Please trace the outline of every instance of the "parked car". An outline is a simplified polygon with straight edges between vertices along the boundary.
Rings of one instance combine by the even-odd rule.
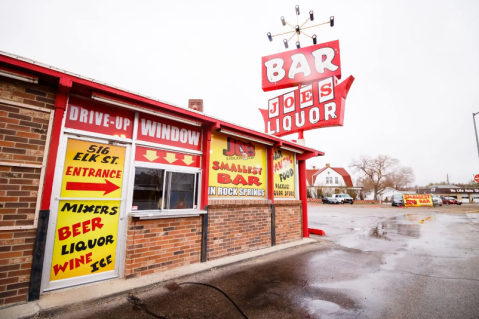
[[[393,194],[391,198],[392,206],[404,206],[403,194]]]
[[[325,204],[339,204],[340,202],[337,198],[331,197],[323,197],[322,199],[322,203]]]
[[[435,195],[431,194],[431,197],[433,202],[433,206],[443,206],[443,200],[439,197]]]
[[[443,204],[452,205],[452,204],[461,205],[462,203],[462,202],[456,199],[457,198],[449,197],[443,197]]]
[[[334,194],[333,197],[339,200],[341,204],[348,203],[353,204],[354,200],[353,199],[350,195],[346,194]]]

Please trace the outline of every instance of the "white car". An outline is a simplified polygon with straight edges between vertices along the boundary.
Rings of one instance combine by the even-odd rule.
[[[443,200],[439,197],[435,195],[431,194],[431,197],[433,202],[433,206],[443,206]]]
[[[353,199],[350,195],[346,194],[333,194],[333,198],[336,198],[341,204],[348,203],[353,204],[354,200]]]

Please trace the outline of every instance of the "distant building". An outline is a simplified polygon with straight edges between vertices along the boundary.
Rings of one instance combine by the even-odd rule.
[[[462,201],[466,203],[473,202],[479,202],[479,183],[477,187],[459,187],[455,185],[432,185],[425,188],[421,188],[417,189],[417,194],[434,194],[438,196],[452,197]]]
[[[330,164],[326,164],[326,167],[319,169],[313,166],[313,169],[308,169],[306,173],[308,189],[311,191],[313,197],[318,197],[318,189],[321,189],[323,196],[329,196],[335,193],[339,190],[342,192],[346,192],[348,189],[357,191],[362,189],[359,187],[354,187],[351,176],[344,168],[336,167],[331,167]]]

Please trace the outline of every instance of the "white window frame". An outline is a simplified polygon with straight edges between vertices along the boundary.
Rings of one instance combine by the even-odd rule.
[[[145,210],[138,211],[130,209],[132,208],[134,186],[134,178],[135,174],[133,169],[131,175],[132,177],[128,197],[130,201],[130,204],[127,209],[128,214],[133,217],[138,217],[141,219],[155,219],[164,218],[183,217],[198,216],[201,214],[206,214],[207,212],[198,208],[200,207],[201,193],[202,170],[199,168],[162,164],[144,162],[140,161],[134,161],[134,168],[139,167],[143,168],[160,169],[165,170],[164,184],[166,181],[166,172],[173,172],[196,174],[197,178],[194,180],[197,182],[195,186],[199,189],[194,199],[196,202],[197,208],[189,209],[177,209]],[[163,200],[162,207],[166,204]]]

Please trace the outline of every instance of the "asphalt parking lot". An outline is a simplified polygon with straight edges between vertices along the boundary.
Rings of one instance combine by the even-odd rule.
[[[286,318],[479,318],[479,224],[476,217],[479,205],[465,205],[461,207],[415,208],[393,208],[385,206],[327,205],[318,204],[309,206],[309,227],[324,229],[327,237],[316,237],[317,243],[281,252],[170,282],[160,284],[149,290],[115,297],[84,305],[78,305],[51,313],[42,313],[39,318]],[[221,289],[239,306],[244,316],[219,292],[210,287],[194,285],[177,285],[183,282],[205,283]]]

